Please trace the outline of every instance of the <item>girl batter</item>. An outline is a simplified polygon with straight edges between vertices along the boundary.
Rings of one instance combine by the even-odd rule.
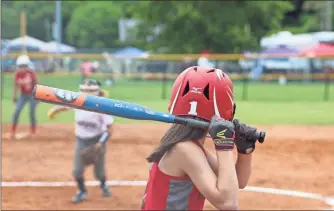
[[[76,195],[72,199],[72,203],[77,203],[82,201],[86,199],[87,195],[87,191],[85,187],[84,176],[85,165],[81,162],[80,152],[85,148],[96,143],[96,147],[103,147],[105,152],[106,146],[106,142],[112,132],[112,125],[114,121],[113,116],[98,113],[80,110],[75,110],[75,123],[76,145],[74,157],[74,164],[73,175],[79,189]],[[94,165],[94,174],[96,178],[100,181],[100,187],[102,191],[103,196],[108,197],[112,195],[106,183],[105,162],[105,153],[103,153],[100,158],[98,158]],[[106,92],[100,89],[101,85],[100,82],[94,79],[85,79],[80,86],[80,91],[89,94],[101,96],[105,96]],[[49,118],[54,118],[55,114],[62,111],[67,111],[73,108],[58,106],[54,106],[48,113]]]
[[[257,129],[241,123],[237,120],[233,120],[235,111],[232,82],[226,73],[219,69],[198,67],[190,67],[180,74],[173,85],[169,108],[170,113],[177,116],[185,116],[211,122],[208,130],[194,128],[184,125],[173,124],[162,139],[160,145],[146,159],[151,163],[149,178],[143,199],[142,210],[202,210],[206,199],[219,210],[239,210],[238,189],[246,187],[251,171],[252,152],[255,148],[255,142],[251,140]],[[216,149],[216,156],[203,146],[207,133],[209,133]],[[236,162],[233,150],[236,145],[238,153]]]

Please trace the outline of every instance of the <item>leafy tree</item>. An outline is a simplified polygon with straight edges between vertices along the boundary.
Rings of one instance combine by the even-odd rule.
[[[20,35],[20,15],[14,7],[13,9],[13,2],[11,1],[3,1],[1,7],[2,5],[1,12],[1,26],[2,30],[1,31],[1,35],[2,39],[9,39],[17,37]]]
[[[232,0],[228,1],[62,1],[62,15],[63,27],[62,34],[63,42],[84,48],[117,47],[123,45],[132,45],[160,52],[187,53],[197,53],[204,49],[209,49],[217,53],[237,53],[244,49],[256,49],[259,45],[259,40],[263,37],[283,30],[287,30],[293,33],[303,33],[320,30],[321,26],[320,21],[323,17],[323,13],[327,5],[327,2],[298,0],[282,1],[265,1]],[[24,11],[27,15],[27,34],[45,41],[52,41],[52,25],[55,21],[56,2],[45,1],[2,1],[2,39],[10,39],[20,36],[20,12]],[[122,18],[133,18],[140,21],[140,25],[130,32],[132,39],[123,44],[118,40],[118,21]]]
[[[297,0],[293,0],[294,6],[293,10],[289,11],[286,13],[281,25],[285,29],[283,30],[289,31],[295,34],[298,33],[304,33],[316,31],[321,30],[320,21],[322,11],[326,6],[327,2],[323,1],[311,1]]]
[[[45,41],[49,41],[53,40],[52,33],[52,25],[55,21],[55,13],[56,5],[55,1],[6,1],[2,3],[2,26],[3,32],[2,34],[3,38],[11,39],[20,36],[20,13],[25,11],[27,20],[27,33],[28,35]],[[67,28],[66,27],[71,17],[73,9],[79,5],[85,3],[78,1],[62,1],[62,18],[63,28]],[[63,42],[66,43],[65,30],[63,30]]]
[[[114,46],[118,39],[118,21],[121,16],[121,11],[122,7],[119,3],[102,1],[90,1],[75,8],[70,21],[66,29],[67,33],[67,38],[69,43],[79,47],[86,48],[97,48],[110,47]]]
[[[153,1],[143,1],[131,8],[135,18],[141,20],[140,29],[137,37],[145,41],[140,44],[146,46],[152,49],[167,48],[168,52],[181,53],[197,53],[203,49],[209,49],[218,53],[239,52],[240,48],[244,48],[252,49],[256,47],[260,38],[268,34],[276,32],[281,29],[281,22],[286,12],[292,8],[291,2],[275,1],[165,1],[161,2]],[[145,44],[146,38],[151,36],[152,44]],[[161,29],[161,33],[153,33],[157,26]]]

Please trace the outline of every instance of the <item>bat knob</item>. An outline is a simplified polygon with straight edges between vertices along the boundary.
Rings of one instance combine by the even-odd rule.
[[[257,140],[262,144],[264,142],[266,134],[266,132],[260,131],[261,132],[256,132],[256,140]]]

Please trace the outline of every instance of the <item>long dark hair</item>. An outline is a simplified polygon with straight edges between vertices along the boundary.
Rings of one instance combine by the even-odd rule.
[[[203,139],[206,135],[207,131],[203,129],[193,128],[186,125],[174,124],[167,130],[167,131],[160,141],[160,145],[145,159],[149,162],[157,162],[162,158],[165,153],[174,147],[177,143],[187,141],[197,141]]]

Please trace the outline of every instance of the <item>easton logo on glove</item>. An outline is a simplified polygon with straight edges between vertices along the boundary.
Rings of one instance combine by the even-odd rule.
[[[233,146],[234,142],[231,140],[219,139],[215,139],[214,142],[215,144],[220,145],[228,145],[232,144]]]
[[[223,130],[218,133],[217,132],[217,137],[222,138],[226,138],[225,135],[225,133],[227,129]]]
[[[233,140],[219,139],[215,139],[214,141],[213,139],[215,146],[215,148],[218,150],[230,150],[234,148],[234,142]]]

